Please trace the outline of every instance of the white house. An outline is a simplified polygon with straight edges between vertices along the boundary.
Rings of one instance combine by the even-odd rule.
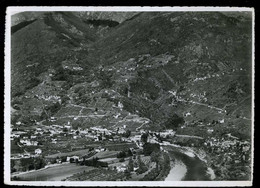
[[[19,120],[17,123],[16,121],[16,125],[21,125],[22,124]]]
[[[98,152],[105,151],[105,148],[98,147],[100,148],[96,148],[95,151]]]
[[[38,148],[38,149],[35,150],[35,154],[38,155],[40,155],[42,152],[42,150]]]
[[[71,126],[67,125],[63,126],[68,129],[71,129]]]
[[[72,157],[74,160],[75,162],[75,160],[79,160],[79,156],[74,156],[68,157],[68,155],[66,161],[69,162]]]
[[[21,136],[18,134],[12,133],[11,136],[11,138],[19,138]]]
[[[219,123],[223,124],[224,123],[224,119],[220,120],[219,119]]]
[[[53,139],[53,137],[51,143],[57,144],[55,143],[57,143],[57,139]]]
[[[121,165],[123,166],[119,166],[116,168],[118,172],[122,172],[126,171],[127,168],[125,164]]]
[[[21,139],[20,142],[21,143],[28,146],[37,146],[38,144],[38,142],[36,141],[31,141],[27,139]]]
[[[123,106],[123,105],[119,100],[118,104],[118,108],[122,110]]]

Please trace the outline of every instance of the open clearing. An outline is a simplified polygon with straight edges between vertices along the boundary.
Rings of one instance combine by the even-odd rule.
[[[73,164],[64,164],[57,166],[39,170],[31,172],[25,174],[17,175],[15,175],[21,179],[19,180],[26,181],[60,181],[64,179],[73,175],[73,174],[85,171],[86,172],[91,170],[95,168],[87,166],[81,166]]]

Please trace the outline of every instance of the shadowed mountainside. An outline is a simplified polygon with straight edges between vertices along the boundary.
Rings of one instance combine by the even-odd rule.
[[[172,128],[181,132],[207,136],[205,127],[196,127],[201,123],[212,126],[217,122],[225,121],[213,129],[220,133],[234,131],[235,135],[248,139],[250,135],[251,98],[251,17],[241,14],[237,16],[215,12],[173,12],[117,13],[83,13],[55,12],[43,14],[34,21],[16,31],[12,36],[12,105],[18,109],[16,119],[24,120],[26,116],[31,120],[37,118],[45,121],[51,115],[61,117],[65,115],[83,126],[96,124],[108,127],[114,125],[116,121],[113,116],[121,111],[114,108],[120,102],[123,106],[123,114],[131,113],[150,120],[141,128],[154,129]],[[80,111],[84,108],[101,109],[101,119],[91,119],[90,112]],[[77,120],[73,119],[77,113],[71,105],[79,105],[80,115]],[[124,122],[130,127],[142,126]],[[224,126],[226,129],[220,130],[219,126]],[[46,110],[44,104],[51,108]]]

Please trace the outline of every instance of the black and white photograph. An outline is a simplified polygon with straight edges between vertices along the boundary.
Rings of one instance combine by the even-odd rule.
[[[4,179],[6,184],[14,185],[61,186],[81,185],[132,186],[207,186],[211,185],[224,186],[251,186],[253,181],[254,127],[254,8],[221,7],[8,7],[6,17],[5,50],[5,123]]]

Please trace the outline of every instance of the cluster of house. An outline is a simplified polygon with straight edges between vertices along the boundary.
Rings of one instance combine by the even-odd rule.
[[[250,142],[246,141],[244,141],[238,140],[240,139],[236,137],[231,135],[231,133],[229,133],[220,138],[211,137],[210,139],[206,140],[204,144],[208,149],[210,152],[216,154],[216,155],[225,153],[224,154],[224,156],[223,161],[239,163],[243,161],[247,161],[249,158],[250,154],[250,150],[251,146],[250,147]]]
[[[134,142],[137,146],[139,148],[143,148],[143,142],[141,142],[141,135],[143,134],[147,134],[147,142],[150,143],[159,143],[162,141],[158,139],[160,138],[158,137],[165,138],[171,135],[171,137],[175,135],[175,131],[169,129],[161,132],[150,131],[146,131],[142,129],[141,129],[138,134],[134,134],[127,138],[121,138],[122,141],[129,142]]]
[[[34,150],[34,153],[29,153],[31,152],[24,151],[24,153],[13,154],[11,155],[11,159],[19,159],[24,158],[39,157],[42,153],[42,149],[38,148]]]
[[[47,100],[48,101],[52,100],[61,102],[61,100],[60,96],[54,95],[50,95],[48,96],[44,95],[40,95],[36,94],[35,96],[39,99]]]
[[[11,136],[11,140],[14,140],[14,138],[19,138],[20,145],[29,146],[37,146],[40,141],[45,141],[46,139],[55,145],[58,141],[62,141],[65,139],[71,138],[75,139],[82,138],[88,138],[94,141],[106,140],[115,141],[136,142],[140,140],[142,134],[147,132],[141,129],[138,134],[135,134],[127,138],[120,136],[126,132],[126,125],[119,127],[113,129],[115,130],[109,130],[105,128],[98,127],[92,127],[87,129],[78,128],[77,130],[73,129],[69,122],[65,125],[52,125],[44,127],[38,127],[29,135],[24,131],[12,131]],[[156,136],[157,132],[149,131],[148,142],[154,143],[158,143],[158,139]],[[165,138],[168,135],[173,136],[175,132],[171,130],[167,130],[163,132],[160,132],[160,136]],[[135,121],[139,121],[138,117]]]
[[[63,125],[54,124],[46,126],[38,126],[34,129],[29,131],[19,130],[11,130],[11,140],[18,139],[17,145],[20,147],[25,146],[39,146],[46,142],[54,144],[60,143],[66,141],[69,139],[74,139],[85,138],[94,141],[98,142],[99,141],[104,140],[134,143],[140,148],[142,148],[141,135],[146,132],[142,129],[135,133],[131,133],[131,135],[127,137],[123,136],[126,132],[127,127],[128,126],[124,125],[120,127],[116,127],[115,126],[113,130],[109,130],[100,126],[98,126],[82,129],[84,128],[73,129],[71,124],[72,123],[68,122]],[[129,114],[122,120],[127,122],[132,121],[140,123],[146,122],[148,119],[138,117],[140,116],[134,115]],[[155,135],[159,133],[149,131],[147,141],[151,143],[159,143],[159,139]],[[160,137],[165,137],[168,135],[174,135],[174,131],[168,130],[164,132],[160,132]],[[121,109],[123,108],[123,104],[118,101],[118,108]],[[56,121],[55,117],[51,117],[50,121],[54,123]],[[26,153],[27,154],[21,154],[20,158],[21,157],[27,157],[30,155]],[[42,152],[36,151],[37,155]],[[19,126],[20,122],[15,123]],[[120,116],[120,113],[116,115]]]

